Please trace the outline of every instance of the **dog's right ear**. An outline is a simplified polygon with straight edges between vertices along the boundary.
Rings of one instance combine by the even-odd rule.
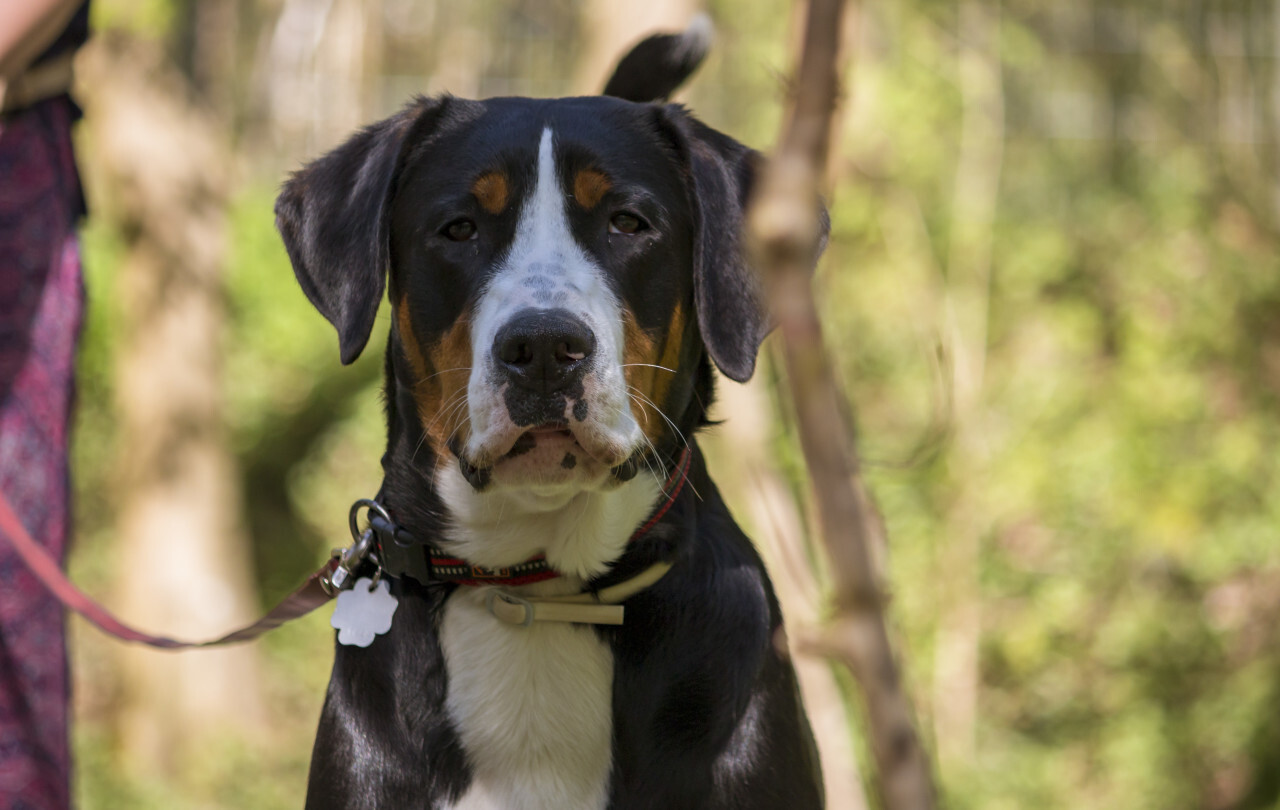
[[[285,184],[275,204],[276,222],[298,280],[309,300],[338,330],[342,364],[354,362],[367,343],[383,293],[389,258],[389,209],[407,146],[416,142],[438,118],[448,99],[419,98],[399,113],[360,131],[345,143],[299,170]]]
[[[680,34],[656,34],[648,37],[637,44],[620,60],[602,94],[635,102],[653,102],[666,100],[697,68],[708,54],[714,31],[710,18],[700,13]]]

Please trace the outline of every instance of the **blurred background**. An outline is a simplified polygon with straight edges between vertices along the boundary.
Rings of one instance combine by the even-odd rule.
[[[860,454],[887,528],[881,555],[903,667],[948,808],[1280,808],[1280,184],[1280,2],[1256,0],[889,0],[850,7],[844,101],[828,184],[833,236],[815,282],[861,436]],[[377,491],[383,431],[378,377],[386,320],[357,364],[340,367],[335,333],[301,295],[273,227],[273,196],[285,174],[420,93],[558,95],[596,92],[619,54],[653,27],[680,28],[699,10],[713,16],[719,38],[682,99],[710,124],[766,151],[780,128],[798,16],[783,0],[585,0],[94,0],[94,38],[77,63],[85,117],[76,136],[91,208],[84,244],[90,307],[82,352],[74,456],[77,506],[72,578],[143,628],[191,638],[217,635],[279,599],[347,538],[347,506]],[[332,656],[326,609],[242,649],[175,655],[127,648],[72,620],[78,804],[83,808],[300,808],[310,748]],[[769,357],[748,387],[722,382],[721,425],[703,439],[731,507],[764,549],[794,628],[822,621],[824,574],[810,537],[804,468]],[[867,762],[851,683],[816,660],[799,662],[838,807],[875,806],[858,782]]]

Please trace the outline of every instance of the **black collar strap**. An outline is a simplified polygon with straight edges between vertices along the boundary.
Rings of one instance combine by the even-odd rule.
[[[361,502],[369,505],[369,524],[377,539],[377,559],[384,573],[392,577],[408,576],[425,584],[431,582],[448,582],[468,586],[491,585],[517,586],[535,583],[558,577],[559,573],[551,568],[542,554],[514,566],[494,569],[472,564],[418,539],[394,522],[382,507],[375,502]],[[692,454],[687,446],[682,452],[673,471],[665,483],[663,501],[647,521],[638,528],[627,542],[632,543],[647,533],[669,510],[681,492],[687,480]]]

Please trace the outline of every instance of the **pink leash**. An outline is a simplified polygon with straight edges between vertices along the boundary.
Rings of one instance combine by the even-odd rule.
[[[0,534],[5,535],[28,568],[65,607],[75,612],[107,634],[121,640],[139,643],[160,649],[175,650],[217,646],[252,640],[289,621],[304,616],[335,597],[325,588],[333,574],[345,559],[335,556],[313,574],[298,588],[257,621],[216,639],[200,642],[183,641],[142,632],[124,623],[71,582],[48,552],[31,538],[4,496],[0,492]],[[670,508],[686,480],[691,455],[686,448],[665,487],[668,491],[664,505],[634,534],[633,539],[648,531]]]
[[[332,599],[320,583],[338,566],[338,560],[332,559],[307,579],[303,584],[259,620],[216,639],[202,642],[190,642],[144,633],[121,622],[99,603],[88,596],[67,578],[56,561],[29,536],[4,496],[0,493],[0,533],[6,536],[18,554],[32,572],[64,606],[74,611],[107,634],[122,640],[141,643],[155,648],[171,650],[217,646],[252,640],[289,621],[307,614]]]

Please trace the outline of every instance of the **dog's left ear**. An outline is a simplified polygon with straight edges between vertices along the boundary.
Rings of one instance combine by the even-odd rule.
[[[389,259],[389,208],[407,145],[411,145],[439,116],[448,99],[419,98],[395,115],[365,128],[342,145],[296,172],[285,184],[275,204],[276,222],[299,282],[308,299],[338,330],[342,364],[355,361],[367,344],[382,296]]]
[[[695,217],[694,244],[694,272],[695,303],[700,331],[712,359],[725,375],[738,382],[746,382],[753,375],[759,346],[772,327],[759,273],[747,263],[745,247],[745,210],[763,155],[698,121],[677,104],[660,108],[668,131],[686,165]],[[813,258],[815,265],[827,241],[831,224],[825,206],[816,201],[815,215],[820,218],[821,242]]]

